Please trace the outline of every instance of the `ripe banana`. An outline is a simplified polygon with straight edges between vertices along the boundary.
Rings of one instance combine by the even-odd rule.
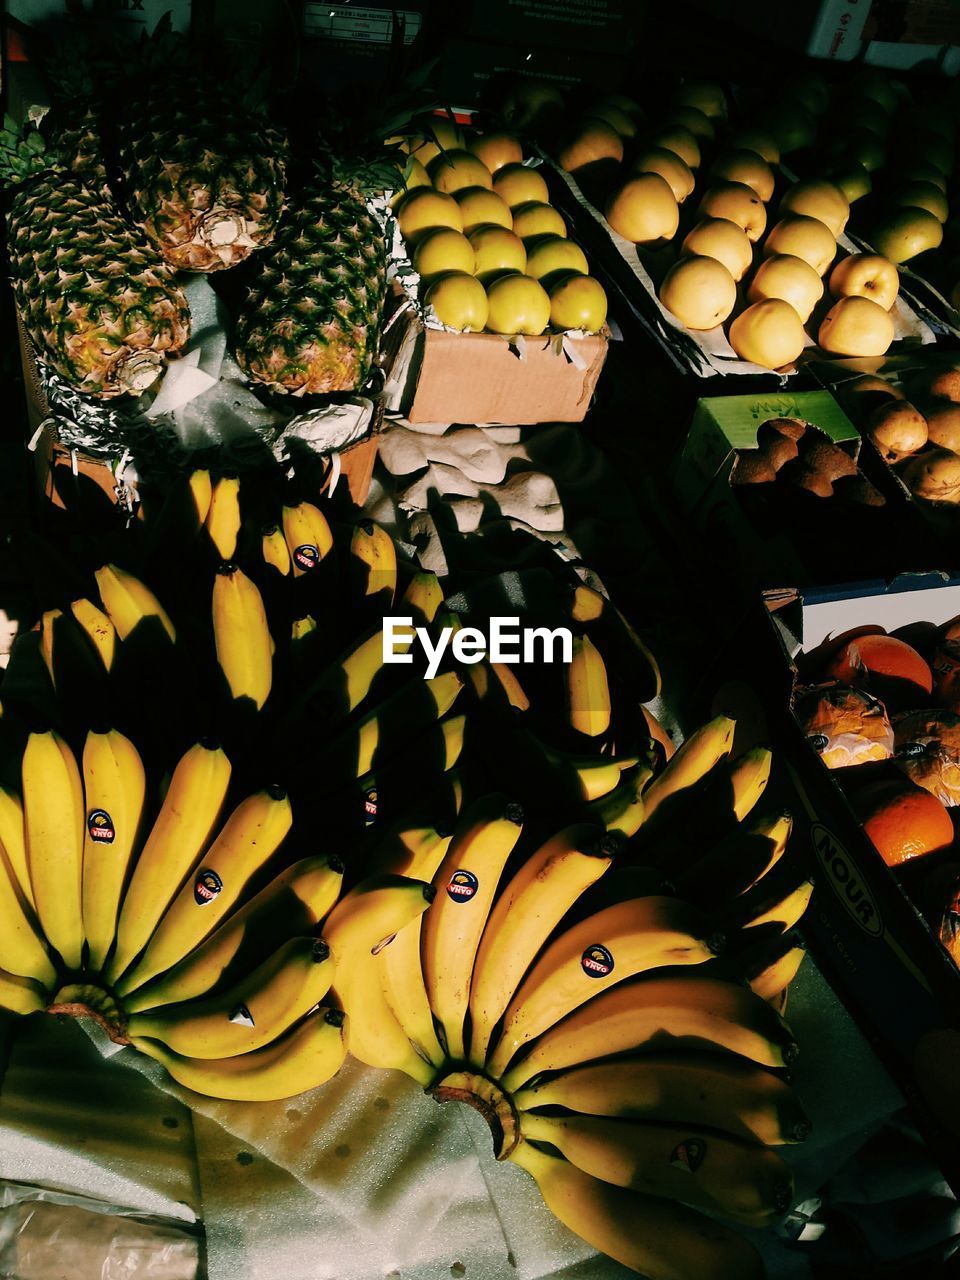
[[[772,754],[767,748],[757,747],[743,753],[732,762],[729,769],[729,777],[733,798],[732,806],[738,822],[743,822],[759,800],[765,789],[769,779],[772,762]]]
[[[552,1145],[581,1171],[614,1185],[674,1199],[714,1213],[742,1225],[761,1228],[779,1219],[789,1207],[794,1186],[788,1165],[771,1148],[742,1142],[713,1131],[655,1123],[581,1115],[553,1116],[525,1113],[520,1120],[523,1137]]]
[[[226,1100],[245,1101],[269,1101],[289,1098],[316,1088],[333,1077],[342,1065],[347,1049],[347,1019],[340,1009],[320,1008],[299,1025],[265,1048],[222,1059],[203,1059],[183,1057],[171,1051],[159,1042],[137,1037],[132,1040],[134,1047],[161,1063],[175,1081],[199,1094]]]
[[[390,874],[431,882],[435,873],[449,846],[453,835],[443,834],[432,826],[408,826],[399,822],[394,828],[387,832],[374,851],[370,860],[371,875]]]
[[[103,604],[121,640],[126,640],[138,624],[149,618],[157,617],[172,642],[176,641],[176,632],[171,620],[154,595],[138,578],[114,565],[108,563],[96,571],[95,575]]]
[[[582,582],[575,588],[570,605],[571,618],[583,627],[586,633],[600,642],[612,666],[626,684],[631,697],[639,703],[649,702],[660,694],[662,686],[661,674],[655,657],[624,616],[605,596]]]
[[[23,1016],[42,1011],[47,1007],[46,993],[38,983],[28,978],[0,972],[0,1009]]]
[[[589,804],[586,808],[587,820],[601,825],[609,832],[628,838],[636,834],[644,822],[645,812],[643,793],[653,774],[651,767],[644,761],[623,773],[619,783],[612,791]]]
[[[19,797],[0,787],[0,842],[16,881],[26,901],[30,907],[35,909],[34,899],[27,860],[22,804]]]
[[[173,967],[209,936],[231,911],[254,875],[263,868],[287,836],[293,821],[292,809],[285,792],[279,787],[271,786],[248,797],[237,806],[204,856],[197,873],[188,880],[162,917],[141,958],[115,986],[121,995]]]
[[[784,991],[794,979],[805,956],[805,949],[796,935],[784,933],[773,941],[751,949],[737,957],[738,967],[757,995],[768,1001],[772,1001]]]
[[[54,689],[57,685],[57,675],[55,663],[55,631],[56,623],[64,617],[61,609],[52,609],[44,612],[41,617],[40,628],[40,652]]]
[[[435,572],[427,570],[420,570],[412,576],[401,597],[402,608],[397,611],[403,616],[411,615],[414,626],[427,626],[432,623],[444,601],[443,591]]]
[[[146,785],[144,768],[134,744],[114,729],[103,733],[89,732],[83,749],[82,766],[86,809],[83,842],[83,870],[82,879],[83,925],[89,949],[88,968],[96,974],[102,970],[115,938],[121,898],[127,879],[143,811]]]
[[[732,750],[735,721],[721,714],[699,728],[685,740],[660,774],[651,781],[644,794],[646,813],[648,820],[665,800],[694,785]]]
[[[503,1028],[492,1055],[488,1056],[487,1068],[494,1077],[501,1077],[519,1049],[608,987],[655,967],[701,964],[715,955],[704,939],[709,924],[698,910],[674,898],[653,894],[617,903],[576,924],[550,944],[520,985],[504,1015]]]
[[[16,977],[30,978],[51,989],[56,980],[56,972],[32,918],[32,913],[21,892],[7,860],[0,856],[0,953],[0,969]]]
[[[520,1141],[508,1158],[533,1176],[547,1206],[563,1224],[597,1250],[653,1280],[764,1280],[765,1270],[759,1255],[744,1237],[691,1208],[662,1198],[631,1192],[587,1175],[565,1160],[534,1148],[528,1141]]]
[[[426,986],[421,958],[421,938],[424,921],[430,917],[431,909],[400,929],[390,944],[380,952],[382,989],[386,1002],[407,1038],[422,1058],[439,1068],[445,1062],[445,1053],[438,1039]],[[394,872],[432,882],[447,852],[452,838],[432,830],[424,832],[416,847],[404,848],[405,856],[398,851],[391,868]]]
[[[217,658],[234,699],[250,698],[259,711],[267,700],[272,684],[273,644],[261,595],[255,584],[236,565],[225,563],[219,567],[214,581],[212,605],[213,628]]]
[[[108,616],[87,598],[80,598],[71,602],[70,609],[75,619],[87,634],[106,670],[111,671],[116,651],[117,636],[116,629]]]
[[[226,794],[231,772],[230,762],[220,747],[199,743],[187,751],[176,766],[159,813],[136,863],[122,906],[118,924],[116,950],[107,970],[108,981],[114,985],[147,944],[159,920],[206,848],[219,816]]]
[[[750,889],[771,870],[783,855],[792,826],[792,818],[788,813],[783,812],[757,820],[748,827],[739,826],[675,881],[679,895],[705,908],[714,908],[727,903]]]
[[[491,910],[478,948],[471,986],[469,1004],[471,1020],[470,1060],[481,1067],[485,1062],[492,1033],[529,966],[551,932],[580,895],[608,869],[617,846],[616,840],[593,825],[578,824],[558,832],[527,859],[506,886]]]
[[[698,1049],[707,1046],[736,1054],[768,1067],[783,1067],[795,1059],[798,1047],[784,1021],[746,986],[689,972],[673,976],[650,976],[617,986],[590,1001],[543,1035],[524,1058],[502,1077],[502,1087],[512,1093],[541,1072],[559,1070],[613,1054],[663,1048],[665,1039],[670,1048],[691,1041]]]
[[[295,506],[282,508],[282,528],[291,559],[294,576],[298,577],[312,572],[333,548],[333,536],[324,514],[313,504],[303,502]]]
[[[564,783],[572,789],[579,799],[590,802],[607,795],[617,787],[624,771],[634,768],[639,762],[639,757],[635,755],[611,757],[585,755],[560,751],[546,745],[530,734],[527,738],[531,748],[544,758],[556,776],[554,781]]]
[[[124,1007],[130,1013],[194,999],[211,991],[235,965],[241,964],[246,972],[258,965],[292,933],[307,935],[328,914],[339,896],[344,870],[343,864],[336,858],[319,856],[305,859],[288,868],[230,917],[203,943],[165,974],[124,997]],[[124,984],[129,993],[133,984]]]
[[[291,640],[294,644],[317,632],[317,621],[309,614],[293,620],[291,631]]]
[[[507,663],[486,661],[473,669],[476,673],[482,671],[489,674],[489,678],[499,687],[500,692],[510,707],[522,713],[530,709],[530,699],[513,669]]]
[[[130,1015],[126,1026],[129,1037],[156,1039],[183,1056],[207,1059],[236,1056],[267,1046],[319,1003],[330,989],[335,967],[326,941],[309,937],[289,940],[249,976],[224,993],[203,1000]]]
[[[682,1126],[705,1126],[746,1141],[774,1145],[802,1142],[812,1129],[794,1090],[780,1076],[737,1057],[687,1052],[622,1059],[577,1068],[522,1089],[512,1100],[520,1111],[562,1107],[568,1111],[597,1116],[665,1122]]]
[[[195,508],[198,526],[205,523],[212,500],[212,483],[210,473],[207,469],[198,468],[191,471],[187,478],[188,485]]]
[[[27,859],[37,912],[44,936],[59,953],[67,969],[81,969],[84,938],[82,916],[82,878],[84,811],[82,781],[72,751],[58,734],[48,733],[30,733],[22,760],[22,782]]]
[[[384,954],[358,954],[337,970],[335,994],[347,1014],[349,1029],[348,1045],[350,1053],[360,1061],[377,1068],[403,1071],[426,1088],[436,1076],[436,1069],[417,1052],[391,1008],[385,996],[382,979]]]
[[[573,638],[571,662],[565,668],[568,713],[571,726],[580,733],[595,738],[604,734],[609,730],[611,718],[611,700],[606,666],[600,652],[587,635],[580,635]]]
[[[339,968],[338,981],[365,955],[374,954],[383,948],[399,930],[420,916],[434,899],[436,891],[431,884],[405,876],[386,873],[363,880],[340,900],[329,914],[324,926],[324,937],[331,949]]]
[[[480,940],[505,866],[522,832],[523,811],[503,795],[493,794],[476,801],[460,823],[444,859],[432,880],[438,895],[423,921],[421,951],[424,977],[430,1005],[441,1029],[448,1056],[457,1062],[465,1059],[464,1020],[469,1004],[471,980]]]
[[[570,615],[575,622],[582,624],[597,620],[602,616],[607,605],[605,598],[600,592],[584,583],[578,583],[574,590],[570,605]]]
[[[357,571],[361,596],[376,597],[385,612],[393,604],[397,583],[397,559],[395,543],[387,531],[371,520],[361,520],[353,529],[350,547],[351,560]]]
[[[239,501],[240,482],[238,477],[224,475],[213,486],[205,523],[205,527],[221,561],[231,561],[236,553],[237,541],[241,526],[241,517]]]
[[[263,558],[266,563],[276,569],[281,575],[286,576],[290,574],[291,566],[290,552],[283,534],[278,525],[270,525],[263,528],[261,545]]]

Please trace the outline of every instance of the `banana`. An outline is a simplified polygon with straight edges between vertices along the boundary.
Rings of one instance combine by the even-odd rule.
[[[701,964],[715,955],[704,939],[708,926],[700,912],[675,898],[653,895],[616,903],[570,928],[549,946],[520,985],[504,1015],[503,1028],[492,1055],[488,1056],[487,1069],[495,1077],[501,1077],[519,1049],[601,992],[627,978],[657,967]]]
[[[795,934],[783,933],[772,944],[768,943],[738,956],[738,967],[756,994],[770,1002],[787,988],[798,972],[806,951]]]
[[[172,642],[176,641],[176,631],[169,617],[152,592],[138,578],[114,565],[108,563],[96,571],[95,575],[103,604],[121,640],[126,640],[138,624],[147,619],[154,617],[158,619]]]
[[[652,976],[614,987],[591,1000],[541,1037],[523,1059],[502,1077],[502,1088],[513,1093],[541,1072],[560,1070],[597,1058],[646,1049],[657,1051],[666,1037],[672,1047],[693,1040],[695,1047],[725,1050],[767,1067],[782,1067],[794,1061],[798,1048],[787,1026],[777,1014],[748,988],[722,979],[687,973],[671,976]]]
[[[318,627],[316,621],[311,615],[305,615],[294,620],[291,629],[291,640],[295,643],[316,632]]]
[[[85,598],[80,598],[71,602],[70,609],[77,623],[83,628],[93,645],[106,671],[111,671],[116,651],[117,632],[110,618],[91,601]]]
[[[87,736],[83,751],[82,766],[86,809],[83,848],[83,877],[82,881],[83,925],[89,949],[88,968],[96,974],[102,970],[115,937],[121,897],[127,879],[144,805],[146,783],[143,764],[133,743],[114,729],[102,733],[91,731]]]
[[[429,680],[409,681],[396,693],[340,733],[323,753],[324,757],[336,761],[338,777],[345,768],[350,777],[357,778],[370,771],[395,745],[391,735],[426,722],[441,720],[454,704],[463,688],[462,680],[455,671],[448,671]]]
[[[195,867],[210,839],[225,799],[231,772],[230,761],[219,747],[198,743],[187,751],[176,766],[160,810],[136,864],[120,911],[116,949],[107,971],[108,981],[114,985],[147,944],[158,922],[188,875]]]
[[[427,912],[400,929],[391,943],[380,952],[382,990],[386,1002],[407,1038],[422,1058],[438,1068],[443,1065],[446,1056],[437,1036],[421,959],[421,935],[424,921],[429,918],[432,907]],[[398,855],[391,869],[395,872],[432,882],[449,848],[452,837],[442,836],[434,830],[429,830],[409,856]]]
[[[298,577],[311,572],[327,555],[333,547],[333,536],[324,514],[313,504],[303,502],[295,506],[282,508],[282,529],[291,559],[294,576]]]
[[[231,561],[235,555],[241,523],[239,499],[240,485],[239,477],[224,475],[213,486],[205,521],[205,527],[221,561]]]
[[[377,627],[355,643],[312,684],[302,699],[302,705],[311,710],[326,711],[328,718],[331,714],[341,717],[351,712],[365,700],[377,676],[383,668],[383,628]],[[395,643],[396,652],[406,652],[412,644],[402,639]]]
[[[130,992],[133,984],[125,984],[124,1008],[130,1013],[194,999],[211,991],[237,960],[247,961],[247,971],[262,962],[290,932],[307,934],[328,914],[339,896],[345,867],[338,859],[319,856],[302,860],[286,870],[231,916],[195,950],[158,979]]]
[[[653,774],[649,765],[641,763],[622,774],[618,785],[611,791],[588,804],[586,810],[587,820],[601,825],[609,832],[628,838],[636,834],[642,825],[645,817],[643,792]]]
[[[249,976],[224,993],[203,1000],[130,1015],[126,1026],[129,1037],[156,1039],[182,1056],[206,1059],[236,1056],[267,1046],[319,1003],[330,989],[335,966],[328,945],[322,938],[292,938]]]
[[[397,611],[405,617],[407,612],[412,616],[414,626],[427,626],[433,622],[444,600],[443,591],[435,572],[427,570],[419,570],[409,581],[401,597],[402,609]]]
[[[53,609],[44,612],[41,617],[40,630],[40,652],[50,678],[51,683],[55,690],[57,685],[57,676],[55,662],[55,628],[57,621],[63,618],[63,612],[59,609]]]
[[[434,874],[449,846],[452,836],[443,834],[433,826],[418,826],[408,827],[400,823],[387,833],[375,849],[370,860],[371,875],[388,874],[432,882]]]
[[[547,1206],[562,1223],[592,1247],[652,1280],[764,1280],[765,1268],[754,1247],[743,1236],[691,1208],[665,1199],[626,1190],[587,1175],[565,1160],[534,1148],[528,1141],[520,1141],[508,1158],[534,1178]]]
[[[777,923],[784,932],[793,928],[804,914],[813,892],[813,881],[803,880],[798,884],[795,879],[789,882],[787,888],[780,885],[769,885],[765,876],[749,893],[738,899],[721,918],[722,927],[729,932],[739,929],[751,929],[762,925]]]
[[[571,1112],[615,1118],[668,1122],[675,1125],[705,1126],[749,1142],[776,1145],[801,1142],[810,1134],[811,1126],[794,1091],[780,1076],[737,1057],[691,1053],[677,1053],[603,1062],[545,1078],[542,1082],[523,1088],[512,1100],[520,1111],[561,1107]]]
[[[67,744],[54,732],[29,734],[22,762],[22,781],[27,859],[37,912],[44,936],[59,953],[68,969],[81,969],[84,940],[82,916],[82,877],[84,810],[82,782],[75,758]]]
[[[768,1227],[789,1209],[794,1187],[788,1164],[771,1148],[742,1142],[711,1130],[584,1115],[554,1116],[527,1113],[520,1119],[523,1137],[552,1145],[567,1159],[585,1173],[615,1185],[684,1202],[748,1227]]]
[[[485,661],[480,667],[475,667],[474,671],[487,670],[496,682],[507,703],[516,711],[524,712],[530,709],[530,699],[516,674],[508,664],[500,662]]]
[[[503,795],[495,794],[477,800],[462,821],[432,882],[438,894],[423,922],[421,952],[424,977],[431,1008],[439,1024],[449,1058],[461,1062],[466,1056],[463,1022],[469,1005],[471,980],[480,940],[505,866],[522,832],[523,811]]]
[[[436,897],[432,884],[405,876],[386,873],[363,880],[340,900],[329,914],[324,926],[324,937],[331,949],[339,968],[338,983],[361,957],[379,952],[400,929],[419,917]]]
[[[34,924],[31,911],[23,896],[8,859],[0,852],[0,969],[16,977],[33,979],[50,989],[56,981],[56,972],[48,954],[42,938]]]
[[[262,708],[270,693],[273,671],[273,644],[261,595],[255,584],[236,565],[225,563],[220,565],[214,580],[212,606],[213,627],[217,660],[225,676],[233,698],[250,698],[258,710]]]
[[[570,615],[575,622],[582,624],[597,620],[602,616],[607,605],[605,598],[601,593],[583,582],[576,584],[570,604]]]
[[[18,796],[0,787],[0,843],[16,881],[28,905],[35,910],[35,904],[27,859],[22,805]]]
[[[735,721],[721,714],[699,728],[685,740],[660,774],[651,781],[643,795],[648,820],[665,800],[694,785],[732,750]]]
[[[0,972],[0,1010],[25,1016],[37,1012],[43,1011],[47,1006],[46,993],[38,983],[28,978]]]
[[[611,666],[626,684],[630,696],[635,702],[646,703],[657,697],[662,689],[661,673],[655,657],[622,613],[602,593],[581,582],[574,590],[569,607],[571,618],[582,627],[591,638],[596,637],[607,654]]]
[[[584,755],[560,751],[546,745],[530,734],[528,738],[532,749],[538,752],[558,775],[556,781],[562,781],[572,788],[580,799],[589,802],[605,797],[618,786],[623,772],[633,768],[640,762],[637,755],[612,757]]]
[[[792,826],[792,818],[787,812],[764,817],[746,827],[739,826],[675,881],[679,895],[705,908],[715,909],[749,890],[772,869],[783,855]]]
[[[258,871],[263,868],[285,839],[292,825],[293,815],[286,793],[279,787],[271,786],[248,797],[237,806],[204,856],[196,875],[190,878],[165,912],[140,959],[115,986],[121,996],[174,966],[211,934],[230,912]]]
[[[262,1102],[290,1098],[318,1087],[338,1073],[346,1055],[348,1030],[345,1016],[341,1010],[320,1008],[303,1022],[271,1044],[255,1051],[221,1059],[202,1059],[182,1057],[158,1042],[137,1037],[132,1040],[133,1046],[162,1064],[173,1080],[199,1094],[225,1100]]]
[[[739,823],[743,822],[759,800],[765,789],[769,779],[772,762],[772,753],[766,748],[756,747],[736,758],[730,765],[729,776],[733,797],[733,809]]]
[[[571,662],[565,668],[568,714],[571,725],[577,731],[593,738],[601,736],[609,730],[611,718],[611,700],[606,666],[600,652],[588,636],[580,635],[573,638]]]
[[[366,518],[355,525],[351,536],[350,553],[360,584],[360,594],[367,597],[377,597],[385,612],[393,605],[397,584],[397,558],[395,544],[385,528]]]
[[[515,992],[528,967],[552,931],[580,895],[608,869],[617,846],[616,840],[593,825],[577,824],[558,832],[526,860],[507,885],[491,909],[477,953],[469,997],[471,1024],[470,1060],[481,1067],[485,1062],[492,1032]]]
[[[349,1029],[348,1047],[351,1055],[367,1065],[383,1069],[400,1070],[426,1088],[436,1076],[436,1069],[417,1052],[387,1001],[382,980],[384,955],[367,953],[358,955],[343,968],[338,967],[335,994],[347,1014]]]
[[[262,555],[265,563],[271,566],[284,576],[289,575],[291,570],[291,561],[290,552],[283,534],[276,524],[263,527],[261,538]]]
[[[187,482],[195,508],[198,525],[204,524],[210,509],[212,498],[212,483],[209,470],[198,468],[191,471],[187,478]]]

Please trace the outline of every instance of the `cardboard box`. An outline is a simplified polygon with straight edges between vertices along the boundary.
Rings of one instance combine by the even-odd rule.
[[[960,1058],[960,973],[860,826],[837,778],[842,771],[829,771],[809,745],[792,709],[797,685],[796,656],[815,648],[825,637],[871,621],[892,629],[912,621],[945,622],[960,612],[960,579],[933,574],[905,576],[890,583],[848,584],[825,590],[764,592],[762,614],[737,637],[721,661],[725,673],[749,679],[763,694],[770,719],[769,742],[786,761],[790,792],[788,804],[796,819],[790,849],[805,859],[818,888],[801,925],[812,955],[914,1107],[919,1125],[955,1190],[960,1187],[960,1090],[953,1083]]]
[[[522,77],[546,81],[565,89],[587,84],[598,91],[611,89],[621,83],[627,70],[627,61],[621,48],[614,53],[601,54],[588,49],[527,48],[522,45],[497,44],[469,39],[452,39],[445,44],[440,65],[441,89],[444,94],[457,100],[488,101],[495,106],[503,86]]]
[[[566,48],[589,52],[624,52],[636,43],[636,33],[642,18],[642,8],[633,0],[473,0],[468,34],[479,38],[525,46],[527,50],[542,46]]]
[[[387,376],[385,396],[387,408],[413,423],[432,422],[520,425],[544,422],[580,422],[585,417],[606,359],[608,339],[602,334],[573,339],[560,335],[511,339],[488,333],[459,333],[426,327],[414,309],[402,301],[388,324],[382,345]]]

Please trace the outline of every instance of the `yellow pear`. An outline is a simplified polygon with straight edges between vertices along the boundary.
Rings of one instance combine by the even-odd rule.
[[[649,145],[653,147],[661,147],[674,152],[692,169],[698,168],[701,161],[701,152],[696,136],[688,129],[681,126],[666,127],[655,134],[649,139]]]
[[[748,150],[731,150],[725,152],[715,160],[710,170],[712,176],[730,181],[744,184],[752,188],[764,203],[770,200],[774,190],[775,180],[773,172],[765,160],[756,153]]]
[[[633,175],[652,172],[658,174],[669,184],[678,203],[682,203],[694,191],[695,179],[693,172],[681,157],[674,152],[662,147],[652,147],[640,152],[631,163],[629,173]]]
[[[849,203],[841,190],[833,183],[822,179],[795,183],[784,195],[780,203],[780,214],[791,213],[817,218],[827,226],[835,238],[843,231],[849,216]]]
[[[433,159],[428,166],[428,172],[435,188],[448,194],[452,194],[462,189],[479,187],[489,189],[493,186],[492,176],[481,160],[465,149],[455,149],[444,152]]]
[[[413,245],[427,232],[439,227],[447,227],[459,231],[463,231],[463,221],[460,209],[453,197],[428,187],[421,187],[414,190],[405,197],[398,210],[397,217],[401,232],[408,245]]]
[[[463,148],[465,141],[463,133],[454,121],[440,117],[428,117],[419,127],[422,139],[412,152],[421,163],[428,167],[431,161],[443,151]]]
[[[581,126],[573,138],[558,151],[557,160],[564,170],[575,175],[582,170],[600,163],[618,163],[623,159],[624,147],[622,136],[611,124],[599,119],[587,119]]]
[[[557,235],[545,235],[531,240],[528,248],[526,273],[536,279],[542,280],[560,272],[576,271],[587,275],[589,270],[587,259],[582,249],[573,241]]]
[[[889,202],[896,207],[918,208],[925,209],[936,217],[941,223],[945,223],[949,216],[949,206],[944,192],[935,184],[918,180],[898,185],[889,198]]]
[[[466,235],[484,225],[497,225],[512,229],[513,219],[509,206],[495,191],[480,188],[465,188],[456,192],[454,197],[460,209]]]
[[[679,227],[679,206],[669,184],[656,173],[648,173],[630,179],[613,193],[606,206],[606,218],[612,229],[634,243],[647,243],[662,239],[672,239]]]
[[[750,302],[757,302],[768,298],[781,299],[793,306],[802,322],[806,322],[823,295],[824,289],[822,278],[810,264],[797,256],[779,254],[767,257],[760,265],[750,285],[747,296]]]
[[[473,248],[475,257],[474,272],[478,279],[485,284],[505,272],[524,272],[527,264],[526,250],[522,241],[513,231],[496,225],[487,225],[479,228],[470,234],[468,238]]]
[[[894,263],[906,262],[921,253],[940,246],[943,239],[943,224],[928,210],[917,208],[901,208],[889,215],[874,231],[869,239],[878,252]]]
[[[726,97],[722,86],[718,83],[710,81],[691,80],[682,84],[673,95],[672,104],[681,106],[692,107],[703,112],[708,117],[722,119],[727,115]]]
[[[549,297],[539,282],[519,273],[511,273],[501,276],[490,285],[487,291],[489,313],[487,323],[488,330],[502,334],[521,334],[535,336],[541,334],[549,323],[551,306]]]
[[[715,258],[725,266],[735,281],[739,281],[750,267],[753,259],[753,249],[747,234],[739,224],[724,218],[709,218],[698,222],[687,235],[682,244],[682,252],[686,254],[701,255]]]
[[[894,338],[894,323],[890,313],[877,303],[863,296],[842,297],[834,304],[822,322],[818,334],[819,346],[832,354],[860,357],[874,357],[884,355]]]
[[[709,330],[723,323],[733,311],[737,296],[736,283],[727,268],[715,258],[704,256],[690,256],[682,259],[671,267],[661,284],[659,295],[660,302],[687,327],[696,330]]]
[[[858,296],[869,298],[888,311],[894,306],[899,290],[899,274],[895,265],[885,257],[875,254],[860,253],[850,255],[840,260],[833,269],[829,282],[830,293],[836,298]]]
[[[556,208],[545,202],[532,201],[512,208],[513,231],[524,240],[537,236],[548,234],[566,236],[566,225],[563,218]]]
[[[772,229],[767,237],[763,252],[765,257],[775,254],[786,254],[803,258],[822,276],[828,269],[836,254],[837,247],[835,238],[825,224],[818,219],[802,215],[788,215],[780,220]]]
[[[473,275],[458,271],[451,271],[438,277],[427,290],[424,300],[427,305],[432,307],[441,323],[448,327],[461,331],[480,332],[487,326],[488,306],[487,296],[482,284]]]
[[[726,218],[739,224],[752,242],[757,242],[766,227],[766,211],[763,202],[753,189],[743,182],[716,181],[705,193],[696,212],[700,218]]]
[[[422,278],[429,278],[444,272],[455,271],[473,274],[475,263],[474,249],[465,235],[451,228],[438,228],[425,233],[416,246],[413,256],[413,266]]]
[[[759,155],[770,165],[778,165],[780,160],[780,150],[776,140],[771,133],[763,130],[751,128],[746,128],[735,131],[726,140],[729,146],[733,149],[752,151]]]
[[[549,192],[545,179],[536,169],[517,163],[508,163],[497,170],[493,178],[493,189],[511,209],[517,205],[532,201],[548,202]]]
[[[740,358],[769,369],[778,369],[791,364],[798,358],[804,347],[806,338],[802,323],[795,309],[783,299],[767,299],[752,304],[733,320],[728,336],[731,346]]]
[[[712,143],[715,137],[715,130],[711,119],[703,112],[695,108],[687,106],[675,106],[669,112],[663,123],[665,127],[678,127],[688,130],[695,136],[700,144],[707,144]]]
[[[605,292],[599,282],[594,278],[575,271],[555,281],[550,290],[550,324],[553,329],[563,331],[573,329],[596,334],[603,326],[607,312],[607,300]]]
[[[850,205],[872,191],[872,182],[869,171],[859,161],[851,160],[840,164],[829,173],[829,178],[840,190]]]
[[[495,174],[503,166],[510,163],[520,163],[524,159],[522,146],[517,135],[508,131],[496,130],[473,135],[467,139],[467,149],[481,160],[491,174]]]

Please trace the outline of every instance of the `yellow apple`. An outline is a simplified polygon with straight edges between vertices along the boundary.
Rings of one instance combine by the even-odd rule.
[[[709,117],[723,119],[727,114],[726,96],[721,85],[715,82],[690,80],[681,85],[672,96],[672,104],[679,106],[693,107]]]
[[[736,317],[729,329],[729,342],[740,358],[769,369],[779,369],[794,362],[803,350],[806,338],[802,323],[795,309],[788,303],[780,299],[767,299],[753,304]]]
[[[594,333],[602,329],[607,313],[607,300],[605,292],[599,282],[594,278],[576,271],[572,271],[552,281],[549,291],[551,305],[550,322],[552,329],[563,331],[573,329]]]
[[[695,180],[693,172],[681,157],[674,152],[662,147],[653,147],[643,151],[632,161],[629,171],[631,175],[653,172],[658,174],[668,183],[678,203],[682,203],[694,190]]]
[[[894,323],[890,313],[877,303],[863,296],[847,296],[837,301],[824,318],[818,332],[818,345],[832,354],[856,357],[875,357],[885,354],[894,338]]]
[[[919,254],[940,245],[943,238],[943,226],[937,218],[927,210],[916,208],[902,208],[892,213],[876,227],[870,239],[875,248],[892,262],[897,263],[908,261]]]
[[[836,241],[828,227],[818,219],[804,215],[790,214],[779,221],[768,234],[763,251],[765,257],[774,254],[785,254],[797,256],[805,260],[822,276],[828,269],[836,254]]]
[[[747,128],[738,130],[731,134],[727,140],[728,144],[731,148],[749,150],[759,154],[769,165],[778,165],[780,160],[780,151],[776,140],[771,133],[758,129]]]
[[[699,144],[695,135],[688,129],[681,126],[671,126],[663,129],[653,135],[649,141],[650,146],[664,148],[674,152],[692,169],[698,168],[701,161],[701,154]]]
[[[800,214],[818,219],[827,226],[835,238],[842,233],[849,216],[849,204],[842,192],[835,184],[822,179],[795,183],[784,195],[780,203],[780,213]]]
[[[679,227],[679,205],[668,183],[657,173],[647,173],[630,179],[614,192],[608,201],[605,212],[608,223],[618,234],[635,243],[647,243],[662,239],[672,239]]]
[[[603,101],[594,105],[588,112],[588,119],[599,119],[612,126],[622,138],[631,138],[635,136],[637,131],[637,125],[635,117],[615,104],[608,101]]]
[[[577,132],[557,154],[558,163],[567,172],[576,174],[588,166],[602,163],[606,165],[617,164],[622,160],[624,152],[623,140],[619,132],[610,124],[603,120],[594,119],[583,121]]]
[[[865,130],[861,128],[838,134],[835,138],[824,146],[824,157],[836,161],[855,162],[863,165],[868,171],[872,172],[886,165],[887,153],[885,142],[870,130]]]
[[[711,143],[715,137],[715,130],[711,119],[701,111],[693,107],[675,106],[670,110],[663,123],[665,127],[681,127],[688,130],[698,139],[698,143]]]
[[[830,293],[835,298],[860,296],[868,298],[889,311],[895,303],[899,289],[899,274],[895,265],[882,255],[859,253],[843,258],[833,269],[829,282]]]
[[[540,80],[523,78],[517,81],[511,88],[502,102],[500,112],[507,123],[520,130],[528,129],[531,125],[553,118],[561,117],[565,109],[564,97],[556,85]]]
[[[796,151],[812,145],[815,141],[817,129],[813,116],[801,106],[785,103],[765,117],[765,123],[772,133],[779,147],[781,155]]]
[[[709,330],[724,322],[732,312],[737,294],[736,284],[730,272],[715,257],[691,256],[680,260],[669,270],[660,287],[659,296],[661,303],[687,327],[696,330]]]
[[[850,205],[872,191],[872,182],[869,171],[859,161],[851,160],[840,164],[828,173],[828,177],[840,190]]]
[[[779,254],[766,258],[759,267],[749,287],[747,297],[750,302],[757,302],[767,299],[782,299],[795,309],[801,321],[805,324],[824,291],[823,281],[817,271],[804,260],[795,256]]]
[[[897,161],[893,178],[898,181],[908,182],[919,181],[931,183],[945,193],[947,189],[947,178],[937,167],[919,159],[908,157],[901,161]]]
[[[756,243],[766,227],[766,210],[762,201],[753,189],[744,183],[720,181],[715,183],[705,192],[697,211],[699,218],[727,218],[741,226],[751,241]]]
[[[941,223],[945,223],[949,215],[949,206],[945,195],[938,185],[922,181],[913,181],[896,186],[888,201],[896,207],[921,208],[933,214]]]
[[[508,163],[521,163],[523,159],[523,149],[517,135],[508,131],[495,130],[473,135],[467,141],[467,149],[481,160],[492,174]]]
[[[710,170],[712,176],[734,182],[742,183],[752,188],[765,204],[770,199],[774,190],[775,180],[773,171],[764,159],[756,153],[748,150],[730,150],[721,154],[714,162]]]
[[[741,226],[729,219],[719,218],[709,218],[698,222],[687,235],[682,244],[682,253],[712,257],[722,263],[736,282],[740,280],[752,264],[753,250],[750,240]]]

